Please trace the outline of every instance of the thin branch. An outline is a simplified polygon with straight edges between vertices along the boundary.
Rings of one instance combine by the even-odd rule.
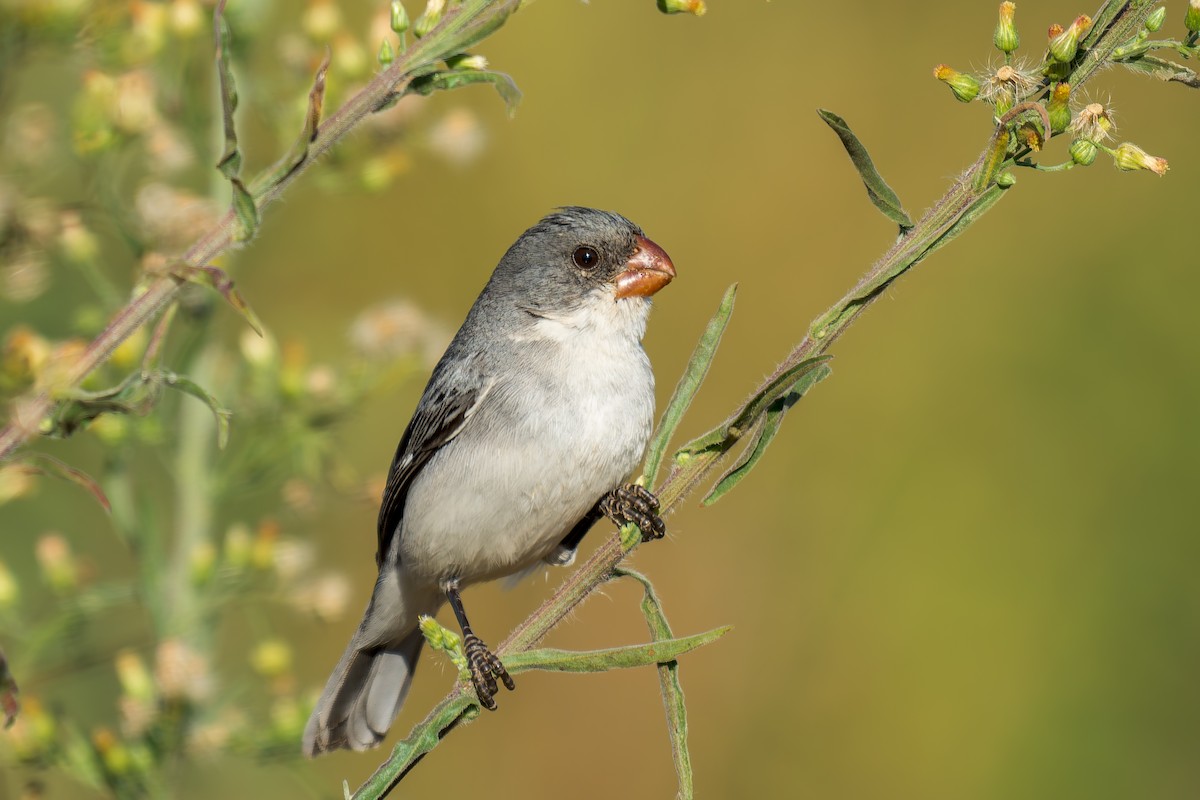
[[[438,26],[414,43],[391,64],[317,128],[304,159],[298,164],[283,163],[294,155],[290,153],[249,182],[249,190],[259,211],[278,198],[309,166],[390,99],[402,92],[415,77],[427,72],[434,64],[462,51],[494,32],[521,4],[516,0],[467,0],[447,10]],[[57,401],[108,360],[114,350],[176,297],[184,281],[170,274],[152,277],[137,296],[121,309],[75,361],[58,367],[41,388],[14,401],[8,421],[0,433],[0,462],[9,458],[20,446],[43,431]],[[182,263],[195,268],[212,262],[217,256],[234,245],[241,227],[232,209],[182,255]]]

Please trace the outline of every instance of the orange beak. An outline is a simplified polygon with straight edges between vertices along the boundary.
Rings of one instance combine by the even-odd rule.
[[[629,297],[648,297],[656,293],[675,278],[676,272],[670,258],[662,248],[644,236],[638,236],[636,249],[626,265],[626,269],[617,275],[615,281],[616,290],[615,295],[618,299]]]

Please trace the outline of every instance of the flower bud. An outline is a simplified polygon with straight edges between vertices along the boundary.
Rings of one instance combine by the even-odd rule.
[[[377,59],[380,65],[386,69],[394,60],[394,50],[392,44],[388,39],[383,39],[377,55]]]
[[[1132,143],[1126,142],[1119,145],[1113,154],[1115,163],[1119,169],[1129,171],[1146,169],[1160,176],[1164,176],[1169,168],[1167,161],[1163,158],[1151,156]]]
[[[1190,32],[1195,33],[1200,32],[1200,0],[1189,0],[1189,4],[1185,14],[1185,26]]]
[[[996,47],[1003,53],[1010,55],[1019,48],[1020,38],[1014,22],[1015,10],[1015,2],[1001,2],[999,12],[999,21],[994,34],[993,40]]]
[[[1166,6],[1160,6],[1151,13],[1147,18],[1145,24],[1146,31],[1154,32],[1160,30],[1165,21],[1166,13]]]
[[[1074,139],[1071,144],[1069,150],[1072,160],[1076,164],[1086,166],[1091,165],[1095,160],[1097,153],[1097,146],[1091,141],[1084,139]]]
[[[962,102],[972,102],[980,92],[980,85],[978,81],[969,75],[959,72],[945,64],[939,64],[934,71],[934,77],[947,84],[956,98]]]
[[[446,66],[452,69],[475,70],[483,70],[488,68],[488,62],[485,56],[462,53],[450,57],[446,59]]]
[[[1047,109],[1052,131],[1058,133],[1064,131],[1071,122],[1072,116],[1069,105],[1070,87],[1068,83],[1059,83],[1054,88],[1047,103]]]
[[[697,16],[701,16],[705,14],[707,9],[704,0],[657,0],[657,6],[661,13],[667,14],[688,13]]]
[[[396,34],[401,34],[408,30],[410,26],[410,21],[404,6],[399,0],[392,0],[390,10],[390,22],[391,28]]]
[[[1053,58],[1058,62],[1067,63],[1072,62],[1076,55],[1079,41],[1092,26],[1092,19],[1086,15],[1080,15],[1066,29],[1055,35],[1054,31],[1057,26],[1052,26],[1050,32],[1049,50]]]
[[[428,34],[440,22],[445,8],[446,0],[427,0],[427,4],[424,12],[413,24],[413,33],[417,38],[421,38]]]

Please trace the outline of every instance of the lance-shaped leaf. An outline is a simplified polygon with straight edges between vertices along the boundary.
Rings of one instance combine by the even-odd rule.
[[[643,485],[653,487],[666,448],[708,372],[732,313],[736,296],[737,284],[733,284],[726,291],[716,313],[709,322],[700,338],[664,412],[648,448],[643,471]]]
[[[1176,62],[1148,55],[1118,62],[1132,71],[1143,73],[1164,81],[1181,83],[1192,88],[1200,88],[1200,76],[1196,71]]]
[[[241,159],[233,117],[238,105],[238,95],[229,57],[231,33],[224,15],[226,0],[219,0],[214,10],[214,40],[222,108],[224,137],[225,141],[224,152],[217,165],[218,170],[227,178],[232,179],[240,175]]]
[[[690,800],[694,796],[693,775],[687,743],[688,727],[686,708],[678,673],[679,665],[677,660],[658,664],[658,675],[679,786],[677,800]],[[652,637],[657,641],[670,639],[673,635],[654,589],[645,576],[631,569],[619,567],[613,571],[614,577],[628,577],[639,582],[645,591],[641,607]]]
[[[164,371],[160,376],[166,386],[179,390],[200,400],[206,404],[213,413],[217,426],[218,448],[223,449],[228,441],[229,427],[229,419],[233,412],[224,408],[214,396],[190,379],[174,373]]]
[[[407,89],[409,93],[427,96],[438,90],[447,90],[475,84],[491,84],[506,104],[507,113],[512,117],[521,98],[521,92],[508,74],[487,70],[463,69],[439,70],[414,79]]]
[[[259,336],[263,336],[263,329],[258,317],[249,306],[227,273],[217,267],[211,265],[193,266],[185,264],[178,264],[172,268],[171,273],[180,279],[210,288],[216,291],[238,312]]]
[[[240,226],[235,236],[238,241],[247,241],[253,238],[258,228],[260,219],[258,209],[253,196],[243,183],[240,178],[235,177],[230,179],[233,192],[233,209]]]
[[[48,455],[40,453],[33,453],[22,460],[20,467],[32,474],[40,474],[59,478],[75,484],[89,492],[106,511],[111,513],[111,505],[105,493],[97,481],[85,472]]]
[[[753,395],[733,418],[685,445],[676,452],[676,459],[682,454],[695,454],[712,449],[724,450],[745,435],[767,409],[781,397],[791,392],[801,377],[828,361],[833,356],[825,355],[804,360],[790,367]]]
[[[331,53],[327,47],[325,55],[315,74],[307,105],[304,125],[295,142],[286,154],[277,162],[265,176],[255,181],[255,188],[260,192],[274,187],[298,169],[307,161],[310,147],[317,136],[323,112],[323,104],[326,87],[326,75],[331,62]]]
[[[781,426],[785,413],[815,385],[831,374],[831,367],[823,363],[802,376],[787,394],[781,397],[768,407],[761,423],[756,426],[751,440],[743,450],[737,461],[717,482],[702,502],[705,507],[714,503],[734,488],[755,467]]]
[[[728,625],[699,634],[642,644],[617,647],[591,651],[570,651],[548,648],[542,648],[509,654],[504,657],[504,665],[511,674],[533,670],[580,673],[604,672],[609,670],[642,667],[671,661],[686,653],[708,644],[718,639],[731,629]]]
[[[833,130],[839,137],[859,174],[867,191],[870,200],[884,215],[899,225],[902,231],[912,228],[913,224],[896,194],[881,176],[864,146],[845,121],[839,116],[825,109],[819,109],[818,114]]]

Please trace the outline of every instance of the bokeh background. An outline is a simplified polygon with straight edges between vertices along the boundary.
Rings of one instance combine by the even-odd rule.
[[[966,234],[901,281],[835,347],[834,375],[793,410],[779,438],[751,479],[711,509],[692,501],[669,519],[670,538],[639,550],[634,564],[654,580],[677,633],[734,625],[727,638],[683,660],[697,786],[705,797],[961,798],[1191,798],[1200,795],[1200,546],[1197,491],[1200,392],[1197,228],[1200,109],[1193,91],[1113,70],[1094,81],[1086,96],[1115,106],[1120,135],[1171,161],[1167,177],[1117,172],[1102,154],[1093,167],[1048,175],[1023,169],[1006,199]],[[710,377],[682,429],[699,434],[731,410],[888,245],[896,230],[873,209],[837,140],[813,112],[828,107],[849,121],[914,216],[930,204],[982,148],[991,126],[987,106],[958,104],[929,74],[939,61],[974,70],[999,61],[991,43],[995,3],[714,1],[703,18],[660,16],[651,0],[542,1],[525,8],[479,49],[525,93],[514,119],[484,87],[435,96],[418,113],[450,126],[457,150],[436,142],[436,124],[408,141],[392,177],[370,192],[351,180],[331,185],[319,173],[348,166],[335,155],[268,211],[260,237],[226,265],[276,339],[302,342],[315,362],[342,359],[351,322],[368,306],[403,297],[452,331],[508,243],[546,211],[570,203],[622,211],[672,254],[680,278],[659,296],[646,340],[663,402],[727,284],[740,283],[737,310]],[[524,675],[496,712],[448,738],[404,783],[396,796],[671,797],[676,784],[653,671],[592,676]],[[336,495],[321,502],[303,529],[325,565],[352,576],[351,610],[339,623],[288,622],[300,683],[317,689],[341,651],[373,584],[374,507]],[[35,539],[57,529],[93,563],[121,568],[106,519],[77,488],[45,481],[34,495],[1,508],[0,557],[30,572]],[[364,474],[382,474],[423,385],[420,375],[374,395],[337,431],[340,455]],[[248,152],[266,162],[274,124],[291,125],[303,83],[280,80],[271,35],[239,64]],[[180,796],[295,796],[302,789],[275,764],[228,757],[179,769]],[[643,640],[637,588],[611,585],[552,636],[555,647],[588,648]],[[554,588],[559,572],[512,589],[476,587],[466,596],[478,631],[495,642]],[[37,52],[37,66],[13,79],[4,110],[73,90],[55,52]],[[359,784],[386,754],[325,757],[300,775],[322,797]],[[96,669],[41,688],[101,719],[112,715],[113,680]],[[1053,0],[1019,4],[1025,51],[1040,56],[1045,27],[1095,9]],[[404,731],[450,687],[451,671],[427,656],[395,731]],[[56,306],[0,303],[4,329],[18,318],[54,329]],[[247,633],[230,635],[220,663],[226,685],[246,670]],[[295,31],[298,4],[258,2],[269,30]],[[341,2],[346,27],[362,37],[380,3]],[[214,510],[222,521],[269,508],[274,498],[246,498],[244,507]],[[94,464],[98,445],[83,440],[56,451]],[[16,797],[28,773],[6,768],[0,796]],[[50,797],[89,796],[72,783],[49,778]],[[212,109],[212,84],[202,79],[191,102]],[[220,309],[218,323],[236,338],[242,322]],[[1168,31],[1181,31],[1182,4],[1170,2]],[[58,285],[59,298],[83,297],[86,290]],[[256,436],[234,420],[233,437]]]

